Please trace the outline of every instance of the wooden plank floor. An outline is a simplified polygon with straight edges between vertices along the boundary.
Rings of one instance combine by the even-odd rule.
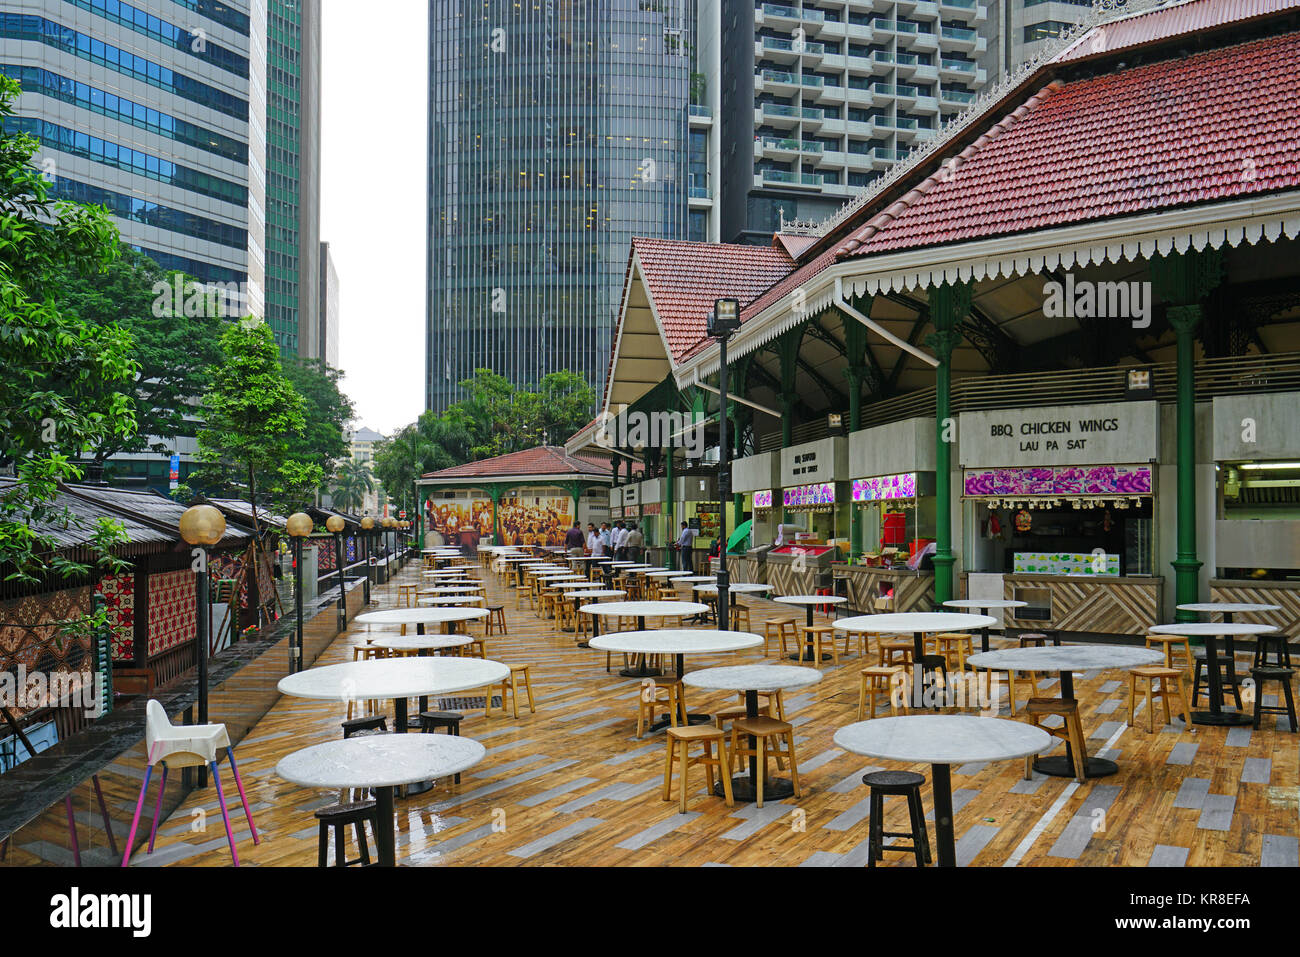
[[[856,720],[858,656],[823,666],[824,682],[787,700],[787,717],[795,723],[804,796],[756,808],[739,802],[734,809],[704,793],[702,769],[693,769],[688,815],[660,798],[664,752],[663,733],[634,738],[638,680],[605,673],[605,654],[582,649],[529,609],[515,610],[515,594],[487,573],[489,599],[505,603],[510,635],[488,640],[489,658],[531,664],[539,711],[485,719],[481,709],[468,712],[461,731],[488,747],[488,757],[457,784],[439,782],[432,791],[397,803],[398,855],[411,865],[864,865],[868,795],[859,778],[869,768],[906,767],[844,753],[832,744],[833,731]],[[1269,726],[1267,730],[1172,726],[1150,735],[1141,709],[1138,728],[1126,726],[1126,673],[1111,671],[1075,677],[1090,748],[1118,760],[1119,774],[1079,785],[1068,779],[1023,776],[1020,761],[953,767],[959,863],[986,866],[1146,865],[1151,864],[1297,866],[1299,737]],[[315,865],[317,843],[313,810],[333,800],[335,795],[289,784],[273,775],[274,764],[290,750],[339,737],[345,705],[283,698],[239,747],[240,763],[263,842],[254,847],[241,812],[232,813],[243,865]],[[214,791],[194,792],[163,825],[153,857],[137,852],[135,866],[230,865]],[[317,663],[348,662],[364,626],[351,626]],[[759,661],[762,651],[688,658],[687,668]],[[688,691],[691,710],[707,711],[736,698]],[[903,802],[892,800],[886,829],[905,827]],[[756,603],[755,630],[764,614],[787,615],[779,604]],[[397,588],[393,584],[376,590],[379,606],[392,607]],[[135,804],[124,788],[109,795],[110,805]],[[910,856],[890,854],[885,864],[912,866]],[[1057,694],[1055,681],[1041,684],[1042,693]],[[412,566],[397,581],[418,580]],[[10,864],[25,863],[20,852],[11,852]]]

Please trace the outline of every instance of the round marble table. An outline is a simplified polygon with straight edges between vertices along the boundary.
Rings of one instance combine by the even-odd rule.
[[[747,717],[758,717],[758,693],[791,690],[816,684],[822,680],[822,673],[814,668],[778,665],[741,665],[700,669],[680,676],[684,685],[703,690],[744,692]],[[748,775],[739,775],[732,778],[732,789],[735,800],[756,801],[757,757],[750,755]],[[764,799],[779,799],[793,796],[793,786],[789,780],[777,778],[764,779]],[[724,793],[721,784],[715,786],[715,793],[720,796]],[[756,741],[750,736],[749,745],[751,749],[755,747]]]
[[[1224,623],[1233,623],[1235,614],[1257,613],[1280,610],[1282,606],[1260,603],[1210,602],[1203,603],[1186,603],[1175,606],[1179,610],[1191,611],[1199,613],[1222,613]]]
[[[970,610],[982,616],[988,616],[990,610],[1001,610],[1028,606],[1028,602],[1005,599],[955,599],[943,602],[945,607]],[[981,651],[989,652],[989,628],[986,624],[980,629],[981,641]]]
[[[591,582],[585,585],[573,584],[571,590],[564,592],[563,597],[574,602],[575,616],[581,613],[581,606],[589,599],[612,598],[619,598],[626,597],[627,592],[623,590],[605,588],[596,582]],[[599,620],[598,616],[593,616],[593,637],[598,636],[599,632],[598,626]],[[583,648],[588,647],[588,643],[584,641],[578,641],[577,646]],[[576,631],[576,623],[573,629],[565,627],[563,631]]]
[[[1158,625],[1148,628],[1149,633],[1204,638],[1210,711],[1192,711],[1192,723],[1215,726],[1241,726],[1253,723],[1253,718],[1244,712],[1224,711],[1222,703],[1223,691],[1216,639],[1221,636],[1225,639],[1226,666],[1230,685],[1236,687],[1235,655],[1234,636],[1270,634],[1279,630],[1273,625],[1229,621],[1219,622],[1198,622]]]
[[[375,834],[377,861],[380,866],[395,867],[394,788],[451,776],[477,765],[487,753],[482,744],[468,737],[438,734],[404,735],[390,734],[364,736],[326,742],[291,753],[278,762],[275,773],[286,781],[303,786],[336,790],[346,788],[371,788],[375,791],[379,824]]]
[[[924,635],[952,631],[967,631],[996,624],[996,620],[990,616],[945,612],[906,612],[856,616],[833,621],[832,626],[836,629],[857,632],[889,633],[912,632],[914,637],[914,661],[918,661],[924,653]]]
[[[393,700],[395,704],[395,726],[398,733],[407,731],[407,698],[421,698],[422,711],[429,696],[488,687],[498,684],[510,675],[508,666],[496,661],[474,658],[444,657],[419,657],[351,662],[313,668],[287,676],[278,683],[278,690],[284,695],[333,701]]]
[[[725,653],[763,645],[763,637],[753,633],[694,629],[664,629],[658,630],[608,634],[591,639],[589,647],[614,653],[635,654],[641,657],[640,665],[644,668],[644,654],[670,654],[675,656],[676,672],[679,678],[685,675],[684,660],[687,653],[698,654]],[[688,723],[707,723],[712,719],[706,714],[687,714]],[[652,726],[651,730],[659,730],[670,722],[666,716]],[[620,674],[633,677],[632,669],[624,669]]]
[[[615,617],[623,616],[636,618],[638,623],[637,631],[645,631],[645,618],[650,617],[669,617],[680,618],[701,614],[708,611],[707,606],[699,603],[672,601],[634,601],[632,602],[614,602],[585,605],[578,609],[580,613],[591,614],[594,619],[598,616]],[[624,670],[621,674],[630,677],[653,677],[661,674],[660,669],[641,668]]]
[[[463,634],[443,635],[387,636],[371,640],[370,646],[392,651],[429,651],[468,646],[475,639],[471,636]]]
[[[816,605],[837,604],[843,603],[848,600],[844,596],[824,595],[794,595],[790,596],[780,596],[773,599],[776,603],[806,606],[807,616],[806,624],[811,627],[814,623],[814,609]],[[793,660],[812,661],[813,657],[812,644],[808,643],[799,655],[788,656]],[[829,660],[830,654],[823,653],[822,660]]]
[[[884,717],[852,724],[837,730],[833,739],[836,746],[856,754],[909,763],[930,763],[932,771],[937,864],[942,867],[956,867],[950,766],[955,763],[984,762],[1022,758],[1039,753],[1052,744],[1053,738],[1044,730],[1018,721],[969,715],[921,715]]]
[[[417,603],[422,606],[451,606],[462,605],[466,603],[476,603],[481,600],[481,596],[469,593],[464,593],[456,595],[439,595],[417,598]]]
[[[430,593],[435,594],[446,594],[476,592],[480,592],[485,590],[483,585],[471,583],[448,585],[443,585],[421,590],[418,594]]]
[[[966,660],[972,667],[1006,671],[1056,672],[1059,678],[1061,698],[1075,698],[1072,673],[1115,668],[1127,668],[1162,663],[1164,654],[1156,649],[1119,645],[1085,644],[1069,644],[1060,646],[1013,648],[977,653]],[[1067,742],[1066,755],[1037,759],[1035,769],[1047,775],[1074,778],[1071,748]],[[1117,772],[1118,764],[1107,759],[1085,756],[1084,760],[1085,778],[1108,776]]]
[[[488,609],[478,608],[459,608],[455,607],[441,608],[423,607],[425,608],[398,608],[364,613],[355,617],[353,621],[363,624],[389,625],[394,624],[402,625],[415,624],[417,634],[422,635],[426,624],[437,624],[454,626],[459,622],[485,617]]]

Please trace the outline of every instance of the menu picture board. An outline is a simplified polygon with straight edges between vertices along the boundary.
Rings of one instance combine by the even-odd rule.
[[[1104,557],[1104,570],[1099,570],[1102,566],[1099,560],[1102,556],[1095,556],[1089,553],[1039,552],[1014,552],[1013,557],[1013,573],[1024,574],[1080,575],[1096,577],[1120,576],[1120,555],[1107,553]]]

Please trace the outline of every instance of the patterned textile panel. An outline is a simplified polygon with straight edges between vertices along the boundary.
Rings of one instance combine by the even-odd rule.
[[[0,602],[0,672],[9,672],[15,685],[18,668],[22,666],[28,675],[38,671],[47,676],[91,671],[92,663],[90,637],[70,638],[59,633],[58,623],[78,619],[91,612],[91,588],[86,586]],[[9,708],[16,719],[43,703],[22,701]]]
[[[209,573],[214,578],[234,580],[238,580],[242,561],[242,554],[230,552],[210,552],[209,557]],[[240,608],[248,608],[248,582],[241,583],[240,592]]]
[[[334,570],[335,566],[335,544],[332,536],[326,537],[314,537],[309,541],[318,547],[317,569],[319,573]]]
[[[357,545],[357,541],[355,537],[350,536],[345,539],[346,557],[346,561],[350,564],[358,561]]]
[[[135,574],[105,575],[96,585],[96,594],[103,596],[112,628],[112,657],[115,662],[134,662],[134,627],[135,599],[134,590]]]
[[[148,631],[148,654],[150,658],[195,639],[196,631],[195,575],[187,568],[180,570],[150,574],[149,585]]]

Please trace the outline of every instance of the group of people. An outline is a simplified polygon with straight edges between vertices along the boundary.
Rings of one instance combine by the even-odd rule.
[[[644,549],[644,535],[635,522],[617,523],[602,522],[598,529],[594,523],[588,523],[585,537],[579,524],[576,520],[566,535],[564,543],[570,554],[576,556],[587,554],[593,557],[611,557],[617,560],[641,561]]]

